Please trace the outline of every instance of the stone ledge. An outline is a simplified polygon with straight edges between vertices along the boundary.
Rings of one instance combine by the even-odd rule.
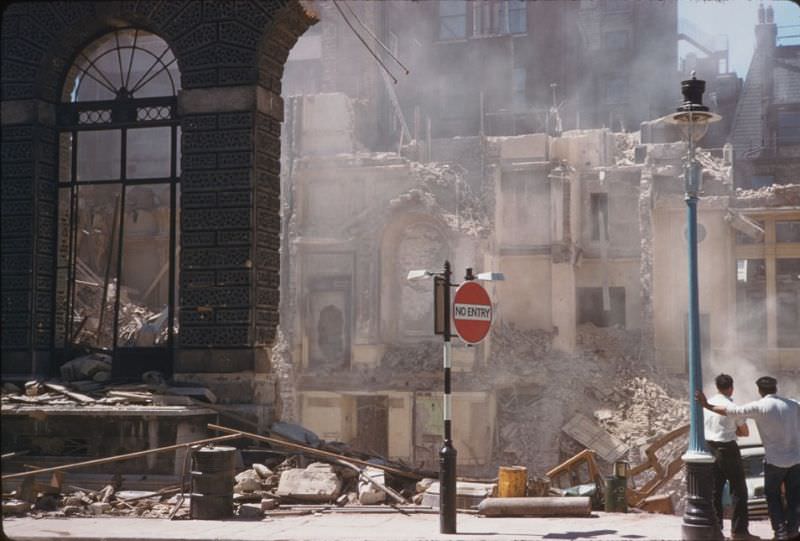
[[[56,117],[54,105],[50,103],[40,100],[4,100],[0,105],[0,124],[5,125],[32,124],[39,123],[41,124],[54,125]]]
[[[249,111],[257,110],[270,116],[279,121],[283,120],[283,100],[280,95],[259,85],[235,86],[188,89],[181,90],[178,96],[178,110],[180,115],[195,114]]]

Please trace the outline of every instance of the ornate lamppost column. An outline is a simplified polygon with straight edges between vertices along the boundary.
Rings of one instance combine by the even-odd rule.
[[[706,132],[709,124],[722,119],[719,115],[712,113],[702,103],[702,96],[705,89],[705,81],[697,80],[693,71],[692,78],[682,82],[683,103],[675,112],[665,118],[666,122],[679,126],[690,148],[684,172],[685,184],[685,199],[687,206],[687,227],[689,287],[688,322],[690,426],[689,446],[682,458],[686,465],[687,493],[687,502],[682,525],[682,539],[690,541],[719,541],[723,539],[719,521],[714,510],[711,498],[713,459],[705,443],[703,414],[702,407],[695,397],[695,393],[702,388],[701,350],[700,343],[697,244],[697,205],[702,179],[702,168],[695,158],[695,144]]]

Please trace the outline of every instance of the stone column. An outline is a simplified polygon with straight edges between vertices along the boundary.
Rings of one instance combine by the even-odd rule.
[[[257,85],[184,90],[178,97],[182,129],[182,151],[179,290],[180,320],[179,346],[176,352],[175,371],[177,379],[190,380],[212,387],[222,404],[252,404],[255,400],[262,406],[273,407],[274,379],[270,373],[269,347],[274,339],[278,316],[279,278],[280,189],[279,184],[280,126],[283,110],[280,96]],[[261,420],[264,413],[259,406],[255,416]]]
[[[57,133],[55,129],[55,107],[51,103],[34,99],[2,101],[2,154],[0,158],[0,169],[2,181],[2,306],[2,350],[4,376],[18,374],[22,377],[44,374],[48,371],[53,332],[54,263],[56,240],[57,177],[56,173],[57,151]]]

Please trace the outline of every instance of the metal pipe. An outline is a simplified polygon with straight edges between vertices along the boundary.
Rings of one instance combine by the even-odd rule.
[[[145,456],[151,454],[169,451],[191,446],[224,441],[241,438],[244,434],[236,433],[233,434],[177,444],[164,447],[139,451],[111,457],[90,460],[82,462],[46,468],[38,469],[30,471],[4,475],[0,478],[4,481],[17,478],[29,477],[35,475],[73,469],[95,465],[100,465],[123,460]]]
[[[478,513],[483,516],[496,517],[530,516],[545,517],[552,516],[571,517],[591,515],[591,502],[589,497],[552,498],[548,497],[510,497],[508,498],[486,498],[478,505]]]

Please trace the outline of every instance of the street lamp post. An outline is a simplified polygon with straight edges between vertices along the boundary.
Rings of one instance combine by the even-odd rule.
[[[688,350],[689,356],[690,428],[689,446],[682,458],[686,464],[687,502],[682,525],[682,539],[690,541],[709,540],[722,540],[721,524],[712,505],[711,496],[713,459],[705,443],[702,407],[694,396],[702,387],[701,350],[700,345],[697,245],[697,205],[702,179],[702,169],[695,159],[695,144],[705,133],[709,124],[718,121],[721,117],[711,112],[702,103],[702,96],[705,89],[705,81],[697,80],[693,71],[692,78],[682,82],[683,103],[675,112],[665,118],[666,122],[679,126],[689,146],[688,158],[684,172],[685,186],[685,199],[687,206],[687,227],[689,286],[688,324],[689,330]]]

